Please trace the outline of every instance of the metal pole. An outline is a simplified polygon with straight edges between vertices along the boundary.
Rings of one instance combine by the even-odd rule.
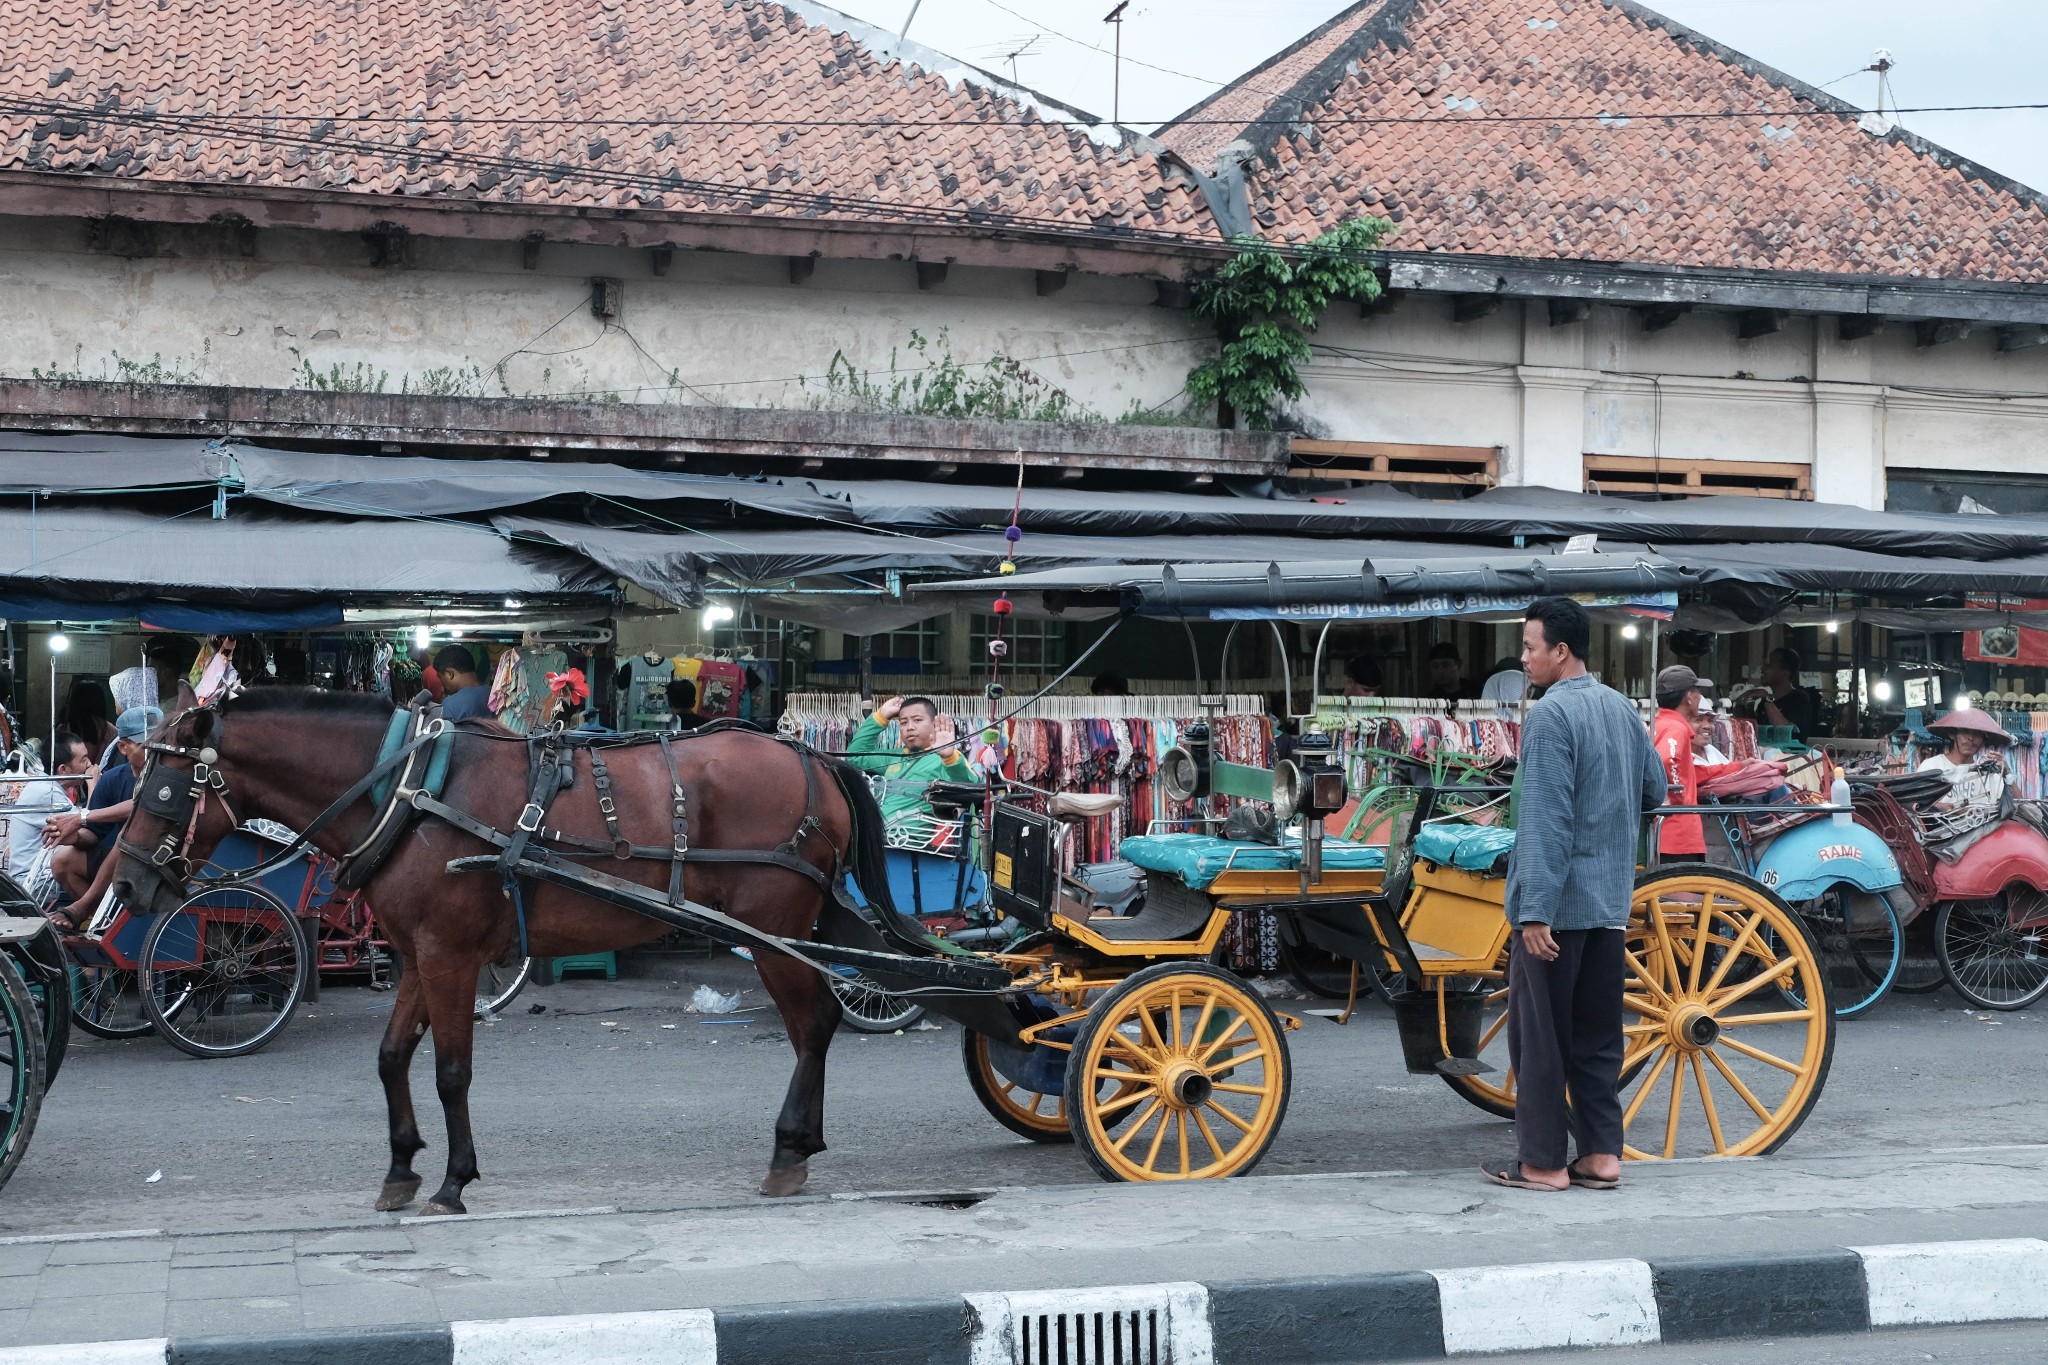
[[[1120,125],[1120,75],[1121,27],[1124,12],[1128,6],[1129,0],[1121,0],[1105,17],[1104,22],[1114,26],[1112,125]]]
[[[873,641],[871,635],[864,634],[859,637],[858,649],[859,669],[859,694],[864,705],[871,705],[873,701]]]

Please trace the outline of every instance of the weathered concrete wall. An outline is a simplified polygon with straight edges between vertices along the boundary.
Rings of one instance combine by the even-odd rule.
[[[1173,400],[1188,370],[1214,345],[1206,328],[1183,312],[1155,307],[1152,281],[1074,275],[1056,294],[1040,297],[1035,272],[958,266],[924,290],[910,261],[820,261],[796,284],[787,258],[675,252],[657,277],[652,251],[553,244],[540,246],[535,270],[523,268],[524,245],[410,239],[402,266],[372,267],[370,246],[357,237],[270,229],[254,236],[254,256],[240,255],[240,239],[227,229],[153,227],[154,255],[134,259],[94,248],[83,221],[0,218],[0,295],[9,299],[10,326],[0,330],[0,374],[121,378],[124,360],[231,386],[310,386],[304,370],[350,382],[379,375],[388,390],[453,387],[476,396],[548,394],[731,406],[802,407],[826,394],[821,382],[837,352],[864,371],[915,370],[936,356],[942,331],[955,358],[972,368],[1005,356],[1088,409],[1109,417]],[[621,316],[611,324],[591,315],[591,279],[622,280]],[[914,331],[934,343],[921,360],[907,350]]]
[[[398,266],[371,266],[372,246],[357,237],[269,228],[246,237],[226,227],[151,228],[147,242],[93,239],[84,222],[0,217],[0,294],[11,306],[0,340],[0,374],[162,379],[164,370],[216,385],[278,387],[382,375],[386,388],[740,407],[803,407],[826,400],[821,380],[838,352],[882,384],[927,362],[907,353],[910,336],[947,334],[952,355],[971,366],[1006,357],[1102,416],[1175,403],[1189,367],[1214,351],[1206,326],[1185,312],[1157,307],[1150,281],[1077,275],[1046,296],[1034,271],[957,266],[922,290],[912,262],[820,260],[796,283],[787,258],[677,251],[662,267],[652,251],[546,243],[528,270],[522,245],[411,238]],[[1458,324],[1448,296],[1415,292],[1369,319],[1344,309],[1323,326],[1300,414],[1313,435],[1343,439],[1504,448],[1504,481],[1577,489],[1585,453],[1811,464],[1819,498],[1882,506],[1886,467],[2048,473],[2048,346],[2000,354],[1990,327],[1940,346],[1918,347],[1909,322],[1845,343],[1832,317],[1789,316],[1778,333],[1742,341],[1733,313],[1696,312],[1652,333],[1633,309],[1596,304],[1583,321],[1553,328],[1542,300],[1508,299],[1493,315]],[[622,313],[609,325],[590,314],[590,277],[622,280]]]

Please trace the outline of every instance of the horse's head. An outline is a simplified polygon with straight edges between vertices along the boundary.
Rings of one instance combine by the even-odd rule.
[[[136,786],[133,810],[121,832],[114,856],[118,860],[109,890],[138,913],[167,913],[183,902],[194,869],[210,855],[237,822],[227,803],[227,783],[220,769],[221,715],[215,705],[200,705],[188,687],[181,685],[177,711],[139,744],[123,740],[124,757],[138,747],[146,760]]]

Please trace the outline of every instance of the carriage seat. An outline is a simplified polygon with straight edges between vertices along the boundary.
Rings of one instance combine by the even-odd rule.
[[[1058,793],[1049,798],[1048,811],[1054,818],[1062,820],[1079,820],[1108,815],[1122,808],[1125,804],[1124,798],[1114,793]]]
[[[937,781],[928,785],[924,792],[925,801],[940,818],[953,818],[963,810],[980,807],[986,795],[984,784],[943,781]]]
[[[1414,854],[1418,860],[1488,875],[1504,875],[1507,857],[1514,844],[1514,830],[1505,827],[1450,823],[1429,823],[1417,831],[1414,840]]]
[[[1236,841],[1194,832],[1171,832],[1126,838],[1119,847],[1119,856],[1148,871],[1172,874],[1193,890],[1207,889],[1225,870],[1268,871],[1294,871],[1300,868],[1300,839],[1288,837],[1278,846]],[[1351,871],[1384,868],[1385,848],[1326,838],[1322,849],[1325,869]]]

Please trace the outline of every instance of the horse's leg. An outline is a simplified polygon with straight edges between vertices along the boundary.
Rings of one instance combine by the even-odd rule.
[[[780,1012],[797,1059],[784,1104],[776,1122],[774,1156],[760,1192],[775,1198],[799,1193],[807,1180],[807,1157],[824,1150],[823,1119],[826,1053],[844,1011],[818,970],[776,952],[757,950],[758,973]]]
[[[409,1066],[426,1027],[425,997],[417,971],[405,971],[400,978],[391,1017],[378,1052],[378,1071],[387,1099],[392,1161],[376,1206],[380,1212],[403,1208],[413,1200],[422,1179],[412,1168],[413,1156],[427,1145],[420,1137],[409,1084]]]
[[[486,955],[480,946],[472,951],[435,953],[430,960],[423,952],[420,971],[434,1043],[436,1088],[444,1110],[449,1144],[445,1181],[426,1207],[426,1214],[457,1214],[467,1212],[461,1197],[464,1186],[479,1177],[467,1102],[471,1076],[476,981]]]

